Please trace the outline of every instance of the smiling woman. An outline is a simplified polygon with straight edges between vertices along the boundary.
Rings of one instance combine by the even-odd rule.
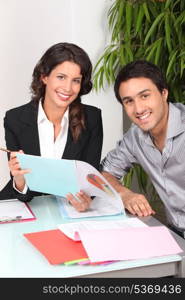
[[[61,109],[65,111],[67,106],[73,102],[77,97],[80,91],[81,85],[81,80],[82,76],[81,73],[80,66],[75,63],[68,61],[67,61],[60,64],[51,72],[49,76],[43,76],[42,80],[46,86],[45,96],[44,107],[51,104],[52,105],[54,109],[56,105],[58,110],[59,106]]]
[[[43,108],[47,117],[54,125],[54,140],[56,139],[61,129],[61,117],[65,112],[69,105],[77,98],[80,91],[81,85],[81,78],[82,78],[80,66],[75,63],[69,61],[65,61],[54,68],[48,76],[43,76],[42,80],[45,85],[45,98],[43,104]],[[76,138],[75,134],[74,136],[75,140]]]
[[[24,176],[29,170],[21,170],[16,155],[16,151],[22,151],[27,154],[38,155],[46,157],[71,159],[84,161],[89,163],[98,169],[100,161],[101,155],[103,136],[101,110],[93,106],[85,105],[81,103],[81,96],[89,93],[92,88],[91,76],[92,70],[92,64],[86,52],[78,46],[70,43],[58,43],[49,48],[44,54],[34,68],[31,86],[32,98],[30,102],[19,107],[7,111],[4,120],[6,147],[12,151],[9,155],[9,166],[12,179],[0,193],[0,199],[11,198],[17,198],[23,201],[30,201],[33,197],[39,194],[31,191],[27,188]],[[75,208],[81,211],[87,209],[90,204],[89,198],[82,191],[76,195],[81,201],[79,206],[79,201],[75,201],[75,198],[70,196],[69,200]]]

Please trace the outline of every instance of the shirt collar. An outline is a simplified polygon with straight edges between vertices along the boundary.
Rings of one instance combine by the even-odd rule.
[[[167,135],[167,139],[174,137],[185,131],[185,122],[184,117],[185,119],[185,112],[183,115],[182,113],[180,109],[179,110],[180,106],[183,104],[178,103],[176,104],[169,103],[169,113],[168,122]],[[183,111],[185,109],[183,105]],[[179,105],[179,108],[178,107]]]
[[[169,113],[167,129],[167,139],[169,139],[176,136],[185,131],[185,108],[183,104],[184,110],[184,116],[181,112],[180,107],[183,105],[179,103],[173,103],[175,104],[169,103]],[[139,133],[140,138],[146,143],[150,145],[153,145],[153,143],[149,133],[147,132],[145,132],[138,127]]]
[[[139,135],[140,139],[144,141],[146,143],[152,146],[153,146],[153,142],[149,133],[142,130],[138,127],[139,131]]]
[[[44,121],[49,121],[46,115],[42,105],[42,103],[40,100],[39,105],[38,112],[38,116],[37,123],[40,124]],[[69,107],[65,112],[61,122],[62,125],[62,122],[70,120],[69,119]]]

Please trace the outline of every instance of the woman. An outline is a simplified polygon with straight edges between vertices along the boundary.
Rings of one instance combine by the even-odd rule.
[[[34,69],[31,87],[32,98],[30,102],[19,107],[7,111],[4,120],[6,147],[12,151],[10,155],[9,164],[12,179],[0,194],[1,199],[7,195],[12,197],[16,197],[20,200],[25,201],[30,201],[34,196],[39,194],[28,189],[23,175],[29,170],[21,170],[19,163],[16,157],[16,151],[22,151],[27,154],[39,155],[47,157],[80,160],[87,162],[97,168],[99,168],[102,146],[103,135],[101,113],[100,109],[87,105],[81,104],[81,96],[90,92],[92,88],[91,76],[92,72],[92,65],[88,56],[85,51],[76,45],[69,43],[58,43],[49,48],[41,58]],[[81,191],[75,196],[81,199],[76,200],[70,193],[67,198],[77,210],[82,211],[88,209],[90,202],[90,198]]]

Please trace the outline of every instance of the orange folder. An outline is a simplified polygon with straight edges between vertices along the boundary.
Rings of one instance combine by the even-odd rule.
[[[32,233],[27,233],[23,235],[45,256],[45,258],[52,264],[61,264],[67,261],[70,261],[84,258],[88,258],[88,256],[81,242],[82,241],[75,241],[69,238],[58,229],[54,230],[51,230]]]

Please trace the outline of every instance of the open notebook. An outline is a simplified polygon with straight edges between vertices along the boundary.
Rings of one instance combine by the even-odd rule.
[[[91,165],[85,162],[76,160],[58,159],[46,158],[38,156],[22,154],[17,154],[18,159],[22,169],[31,169],[30,173],[25,174],[26,182],[30,190],[56,195],[59,203],[61,213],[67,217],[77,218],[80,217],[99,216],[121,214],[125,214],[124,207],[120,196],[102,175]],[[74,195],[81,190],[82,190],[90,196],[94,196],[90,210],[84,213],[79,213],[64,199],[67,193],[71,193]]]

